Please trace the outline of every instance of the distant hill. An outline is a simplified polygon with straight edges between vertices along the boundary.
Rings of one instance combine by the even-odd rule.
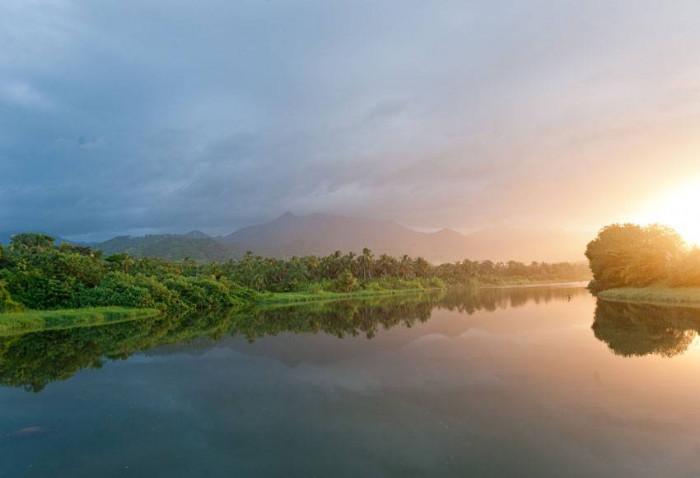
[[[573,233],[560,229],[510,229],[500,228],[488,229],[465,235],[451,229],[428,233],[414,230],[394,222],[326,214],[297,215],[287,213],[267,223],[242,228],[226,236],[212,237],[200,231],[194,231],[184,234],[163,234],[138,237],[121,236],[102,242],[88,245],[109,254],[126,252],[138,257],[155,257],[176,261],[188,257],[200,262],[221,261],[242,257],[248,250],[261,255],[280,258],[296,255],[328,255],[336,251],[360,253],[364,247],[370,248],[375,255],[386,253],[397,257],[406,254],[413,257],[421,256],[434,263],[452,262],[465,259],[502,261],[515,260],[528,263],[532,261],[557,262],[576,262],[585,260],[583,253],[590,236],[584,233]],[[12,233],[0,233],[0,242],[7,243]]]
[[[268,256],[279,257],[308,254],[325,255],[338,250],[360,252],[363,247],[369,247],[376,254],[385,253],[396,256],[407,254],[414,257],[421,256],[435,263],[450,262],[467,258],[476,259],[534,261],[584,261],[583,251],[589,239],[588,234],[576,234],[557,229],[489,229],[466,235],[451,229],[445,229],[432,233],[419,232],[392,221],[382,221],[325,214],[312,214],[301,216],[286,213],[273,221],[260,225],[245,227],[220,239],[223,243]]]
[[[210,238],[212,237],[198,230],[194,230],[187,233],[183,235],[184,237],[193,238]]]
[[[404,249],[400,246],[419,233],[393,222],[389,222],[324,214],[312,214],[301,216],[296,216],[288,212],[273,221],[260,225],[245,227],[220,239],[225,243],[237,245],[242,248],[264,255],[276,257],[307,254],[326,255],[338,250],[345,252],[360,252],[364,246],[380,252],[388,251],[397,252]]]
[[[94,248],[104,251],[107,255],[126,252],[137,257],[152,257],[171,260],[179,260],[187,257],[200,262],[225,261],[236,256],[240,256],[241,252],[234,245],[226,245],[202,233],[195,235],[191,233],[184,235],[148,235],[141,237],[118,236],[107,241],[91,245]]]

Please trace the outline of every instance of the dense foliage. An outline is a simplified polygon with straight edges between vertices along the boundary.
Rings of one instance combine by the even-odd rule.
[[[155,259],[135,259],[126,254],[114,255],[104,258],[101,252],[64,243],[56,247],[53,238],[39,234],[21,234],[14,237],[8,249],[0,248],[0,302],[5,310],[11,309],[16,310],[18,304],[27,308],[41,310],[49,309],[118,306],[182,311],[191,310],[208,310],[241,305],[252,300],[256,294],[223,277],[215,277],[203,274],[201,268],[187,264],[177,264]]]
[[[248,253],[242,259],[203,265],[192,259],[175,262],[152,258],[136,258],[126,253],[105,256],[101,251],[65,243],[56,246],[53,237],[38,234],[21,234],[14,237],[8,249],[0,247],[0,311],[16,310],[21,307],[38,310],[110,306],[132,307],[182,311],[220,309],[254,301],[257,292],[351,292],[359,290],[380,290],[436,288],[449,284],[493,284],[517,281],[554,281],[587,279],[589,273],[585,264],[560,264],[477,261],[466,260],[452,264],[433,265],[422,258],[374,256],[368,248],[360,254],[337,252],[325,257],[308,256],[285,259],[266,258]]]
[[[528,264],[515,261],[501,262],[464,260],[459,262],[434,265],[421,257],[413,258],[406,255],[396,258],[385,254],[375,257],[371,250],[365,248],[361,254],[336,252],[325,257],[309,256],[281,259],[269,258],[248,253],[240,260],[231,260],[216,267],[219,273],[255,290],[281,292],[285,291],[304,290],[311,284],[320,284],[323,289],[341,292],[351,291],[363,287],[370,287],[374,284],[382,284],[386,288],[403,288],[413,280],[419,279],[418,283],[437,286],[445,284],[475,285],[530,281],[569,281],[586,280],[590,278],[590,271],[585,263],[558,263],[552,264],[535,262]]]
[[[613,288],[630,287],[646,287],[652,285],[663,285],[673,287],[700,286],[700,249],[696,248],[688,249],[679,235],[671,228],[659,225],[641,226],[633,224],[613,224],[602,229],[596,238],[588,244],[586,252],[594,278],[590,288],[599,291]]]

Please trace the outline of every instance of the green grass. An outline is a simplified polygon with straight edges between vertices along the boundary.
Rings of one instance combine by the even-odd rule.
[[[661,286],[652,286],[643,288],[623,288],[611,289],[600,292],[596,295],[601,299],[615,301],[666,304],[674,304],[700,307],[700,287],[682,288],[673,288]]]
[[[487,282],[476,282],[475,285],[480,288],[494,288],[520,286],[546,286],[550,285],[555,286],[562,285],[577,284],[586,285],[590,280],[567,280],[565,281],[545,280],[513,279],[511,280],[507,280]]]
[[[321,291],[316,293],[306,292],[267,293],[262,295],[260,304],[280,304],[300,302],[308,302],[340,299],[353,298],[360,298],[421,292],[440,289],[441,288],[419,288],[405,289],[383,290],[373,290],[363,289],[346,293]]]
[[[4,336],[35,331],[61,329],[66,329],[76,327],[109,324],[142,319],[157,316],[159,312],[152,309],[134,309],[119,307],[100,307],[96,308],[70,309],[42,311],[30,311],[6,313],[0,313],[0,336]]]

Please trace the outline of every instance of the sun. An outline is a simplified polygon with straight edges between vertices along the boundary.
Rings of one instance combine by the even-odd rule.
[[[689,245],[700,246],[700,177],[666,192],[650,201],[635,221],[645,224],[658,223],[674,228]]]

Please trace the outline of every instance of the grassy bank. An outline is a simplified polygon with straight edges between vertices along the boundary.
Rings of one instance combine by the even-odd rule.
[[[353,279],[349,287],[338,290],[337,284],[332,281],[322,281],[312,283],[302,290],[290,292],[270,292],[262,293],[258,303],[267,304],[275,303],[280,304],[302,302],[322,301],[351,298],[360,298],[401,294],[431,290],[438,290],[446,287],[444,282],[435,278],[416,278],[408,280],[392,278],[380,278],[361,282]]]
[[[555,286],[569,286],[584,287],[590,282],[585,280],[577,281],[548,281],[544,280],[540,281],[524,280],[519,281],[515,281],[495,283],[478,283],[474,286],[480,288],[497,288],[520,287],[532,287]]]
[[[641,288],[623,288],[611,289],[600,292],[596,295],[601,299],[613,301],[665,304],[671,304],[691,306],[696,306],[700,307],[700,287],[678,288],[673,288],[662,286],[652,286]]]
[[[270,293],[262,295],[260,302],[262,304],[283,304],[301,302],[308,302],[332,300],[352,298],[360,298],[380,296],[386,296],[420,292],[431,290],[438,290],[442,287],[436,287],[432,288],[416,288],[404,289],[382,290],[359,290],[351,292],[329,292],[325,291],[315,292],[298,292]]]
[[[51,330],[119,323],[153,317],[160,313],[154,309],[114,307],[94,307],[75,309],[60,309],[56,310],[13,312],[0,313],[0,336],[5,336],[44,330]],[[324,289],[325,283],[313,283],[303,291],[287,292],[266,292],[250,295],[242,305],[281,305],[299,303],[321,302],[345,299],[360,299],[376,297],[406,295],[440,290],[448,288],[443,282],[434,278],[425,279],[397,280],[377,279],[360,284],[356,290],[341,292]],[[518,284],[514,283],[497,285],[472,283],[468,284],[469,288],[516,286],[536,285],[531,282]],[[700,305],[700,287],[695,292]]]
[[[4,336],[35,331],[73,328],[74,327],[109,324],[142,319],[159,315],[158,311],[151,309],[133,309],[118,307],[102,307],[98,308],[69,309],[44,311],[32,311],[5,313],[0,313],[0,336]]]

